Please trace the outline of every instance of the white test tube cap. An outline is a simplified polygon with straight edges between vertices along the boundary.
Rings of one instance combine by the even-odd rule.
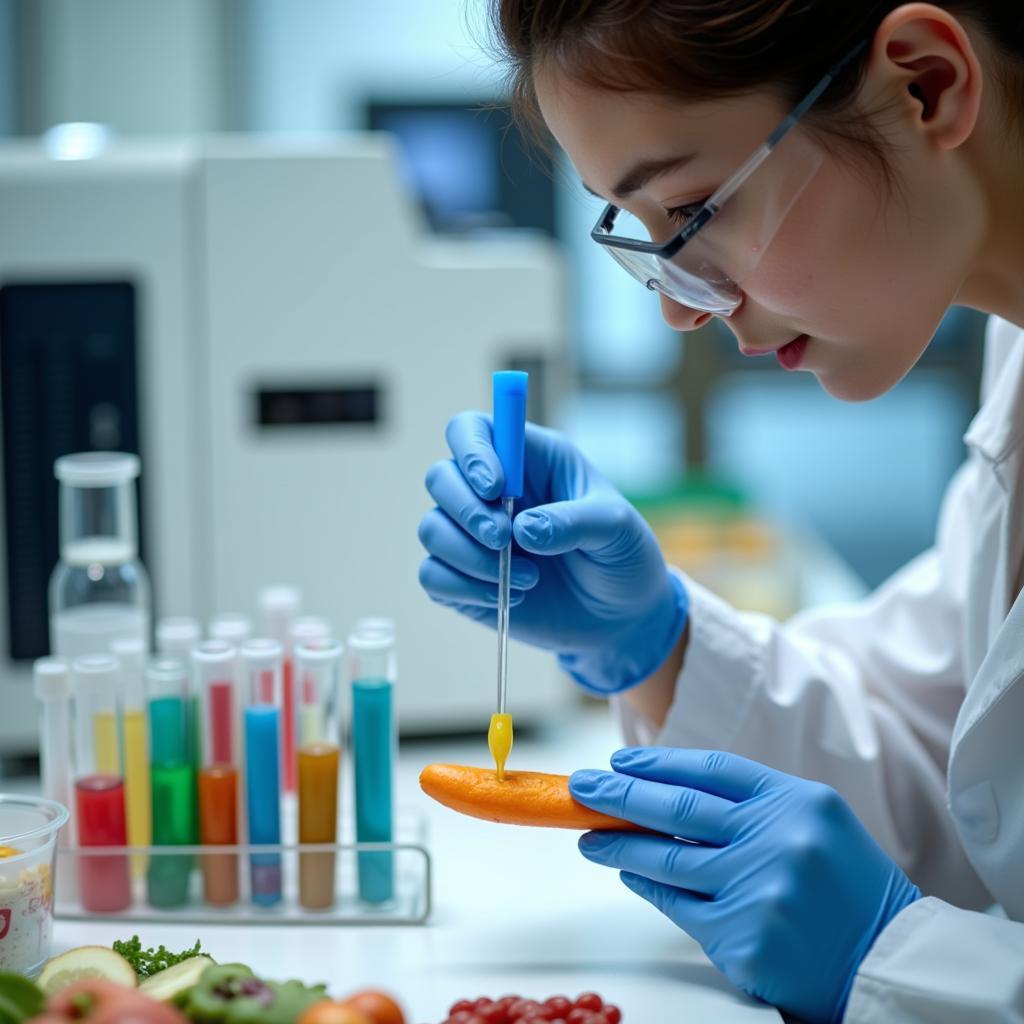
[[[210,639],[224,641],[237,647],[252,635],[252,623],[248,616],[241,613],[230,612],[219,614],[210,620],[207,631]]]
[[[348,644],[351,651],[377,652],[387,650],[394,645],[395,638],[393,633],[383,629],[361,629],[357,628],[349,635]]]
[[[113,641],[110,646],[110,652],[117,657],[123,669],[129,670],[134,669],[141,672],[144,666],[147,652],[145,642],[137,637],[124,637]]]
[[[321,616],[307,615],[298,617],[292,622],[289,632],[289,637],[293,649],[314,641],[330,639],[333,633],[331,625],[327,619]]]
[[[116,692],[120,671],[120,663],[114,655],[110,654],[95,653],[79,657],[73,660],[71,668],[76,686],[87,685],[94,694],[107,689],[112,697]]]
[[[283,643],[287,641],[291,624],[298,614],[301,603],[301,590],[296,586],[284,584],[264,586],[258,593],[258,604],[261,622],[261,628],[264,634]]]
[[[394,638],[396,631],[395,621],[392,618],[383,616],[366,616],[358,619],[355,624],[352,632],[381,632],[388,633]]]
[[[201,639],[201,625],[195,618],[184,616],[174,616],[161,619],[156,626],[156,645],[158,653],[164,655],[171,655],[188,658],[192,648]]]
[[[233,662],[238,651],[235,646],[223,639],[212,639],[200,643],[193,647],[191,654],[192,662],[198,665],[214,665],[229,664]]]
[[[250,639],[244,642],[239,649],[240,656],[248,663],[252,665],[265,667],[270,666],[280,661],[283,655],[283,646],[277,639],[260,637]]]
[[[70,697],[71,689],[71,671],[68,662],[64,659],[53,657],[44,657],[36,660],[33,666],[33,677],[35,697],[41,701],[51,701],[66,700]]]

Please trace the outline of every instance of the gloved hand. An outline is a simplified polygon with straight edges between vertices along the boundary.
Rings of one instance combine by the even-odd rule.
[[[491,418],[481,413],[465,412],[449,421],[446,437],[454,459],[436,462],[427,473],[426,487],[437,504],[420,522],[419,537],[430,556],[420,565],[420,581],[430,597],[480,622],[495,626],[499,551],[514,533],[511,585],[511,635],[535,646],[556,651],[562,665],[584,689],[602,696],[621,691],[643,681],[661,665],[676,643],[685,625],[688,602],[682,583],[668,571],[653,533],[639,514],[563,435],[528,423],[526,427],[524,497],[517,501],[514,527],[497,502],[503,483],[502,467],[493,448]]]
[[[904,908],[921,897],[918,889],[877,845],[839,794],[828,786],[782,773],[729,753],[669,748],[626,748],[611,755],[612,772],[578,771],[569,780],[573,797],[588,807],[627,819],[667,835],[590,832],[580,838],[580,851],[593,862],[621,869],[621,880],[698,941],[712,962],[740,989],[811,1022],[841,1021],[857,969],[880,932]]]

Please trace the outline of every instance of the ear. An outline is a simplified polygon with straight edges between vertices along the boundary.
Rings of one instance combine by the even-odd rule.
[[[955,149],[970,137],[979,116],[983,76],[981,64],[970,38],[960,22],[946,11],[928,3],[909,3],[896,8],[881,23],[874,36],[868,74],[873,81],[874,91],[899,98],[901,114],[905,115],[916,132],[927,137],[940,149]]]

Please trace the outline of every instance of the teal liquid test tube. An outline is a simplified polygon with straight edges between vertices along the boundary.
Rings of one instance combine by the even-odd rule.
[[[188,670],[192,649],[202,641],[202,628],[198,620],[187,616],[170,616],[158,620],[155,630],[157,654],[178,659]],[[189,689],[187,695],[186,711],[188,722],[190,748],[193,758],[193,768],[198,771],[201,748],[200,735],[199,696]]]
[[[256,638],[245,642],[239,651],[244,665],[247,704],[244,715],[246,771],[246,797],[249,839],[250,845],[281,844],[281,767],[282,725],[281,718],[283,645],[276,640]],[[250,855],[250,889],[253,902],[260,906],[273,906],[282,900],[282,874],[281,857],[279,853],[257,854]]]
[[[189,712],[190,699],[187,667],[180,658],[159,656],[149,660],[144,674],[149,726],[152,821],[152,841],[155,848],[196,844],[196,779],[194,764],[192,717]],[[188,903],[193,861],[191,856],[160,852],[151,857],[147,872],[147,900],[151,906],[159,908],[179,907]]]
[[[389,843],[393,841],[393,776],[397,745],[394,706],[395,662],[395,640],[393,630],[363,627],[355,630],[348,639],[349,675],[351,682],[351,742],[357,843]],[[394,894],[394,867],[392,851],[361,852],[357,855],[358,897],[366,903],[379,904],[391,900]]]

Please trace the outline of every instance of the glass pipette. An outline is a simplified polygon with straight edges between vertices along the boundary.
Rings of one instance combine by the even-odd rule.
[[[493,375],[493,445],[503,468],[504,484],[501,494],[502,506],[511,523],[514,512],[514,499],[523,495],[523,479],[527,388],[528,374],[520,371],[499,371]],[[495,762],[499,781],[504,779],[505,764],[513,742],[512,717],[507,712],[508,643],[512,543],[511,536],[499,556],[498,606],[497,615],[498,657],[497,676],[497,712],[492,716],[488,733],[488,745]]]

